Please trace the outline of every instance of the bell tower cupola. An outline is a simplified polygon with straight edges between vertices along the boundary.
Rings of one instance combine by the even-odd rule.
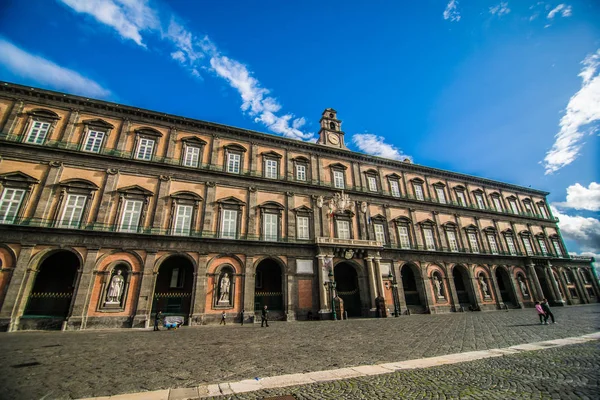
[[[341,121],[337,119],[337,111],[331,108],[329,108],[324,111],[320,120],[320,124],[319,139],[316,143],[332,147],[343,149],[347,149],[344,142],[344,133],[341,129]]]

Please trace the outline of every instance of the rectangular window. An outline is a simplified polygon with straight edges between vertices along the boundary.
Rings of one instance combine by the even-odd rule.
[[[400,248],[405,249],[410,249],[410,239],[409,235],[408,228],[407,226],[399,226],[398,229],[399,240],[400,244]]]
[[[506,236],[505,238],[509,252],[512,255],[517,255],[517,252],[514,241],[512,236]]]
[[[496,210],[496,211],[501,212],[503,211],[501,203],[500,198],[496,197],[491,198],[493,199],[494,206]]]
[[[449,244],[450,251],[454,252],[458,252],[458,244],[456,236],[454,231],[449,231],[451,230],[447,231],[448,244]]]
[[[445,193],[443,188],[441,187],[437,187],[435,188],[438,198],[438,202],[442,204],[446,204]]]
[[[181,288],[183,287],[184,279],[184,275],[180,269],[179,267],[174,267],[172,271],[170,283],[170,288]]]
[[[83,150],[87,152],[99,153],[105,133],[92,130],[89,130],[86,139]]]
[[[186,236],[190,234],[193,207],[190,205],[177,205],[175,221],[173,231],[173,235],[179,235]]]
[[[345,185],[344,184],[344,173],[341,171],[333,171],[334,181],[334,187],[338,189],[344,189]]]
[[[341,239],[350,239],[350,225],[349,221],[337,221],[337,228],[338,238]]]
[[[184,166],[193,167],[198,167],[199,163],[200,152],[200,148],[199,147],[191,146],[185,146]]]
[[[26,141],[28,143],[38,144],[42,144],[45,140],[47,134],[50,127],[50,123],[46,122],[34,121],[29,131]]]
[[[544,219],[549,219],[549,215],[547,210],[544,204],[539,204],[540,211]]]
[[[498,248],[495,236],[494,234],[488,234],[487,236],[490,247],[491,253],[494,254],[498,254]]]
[[[377,190],[377,182],[375,177],[371,176],[367,176],[367,179],[369,191],[376,192]]]
[[[296,180],[301,181],[306,181],[306,166],[301,164],[297,164],[296,167]]]
[[[423,229],[425,240],[426,249],[429,250],[436,250],[436,248],[432,229],[430,228],[423,228]]]
[[[265,165],[265,177],[271,179],[277,179],[278,175],[277,167],[279,163],[275,160],[266,160]]]
[[[136,158],[142,160],[151,160],[153,152],[154,144],[154,140],[145,138],[140,138],[138,145],[138,148],[136,154]]]
[[[0,223],[13,223],[15,220],[25,194],[25,190],[19,189],[5,188],[0,201]]]
[[[423,189],[421,185],[419,184],[414,184],[415,199],[423,201],[424,200]]]
[[[459,205],[465,207],[467,204],[465,195],[463,191],[458,191],[456,192]]]
[[[548,254],[548,250],[545,242],[544,239],[540,238],[538,239],[538,243],[540,247],[541,251],[544,256],[547,256]]]
[[[552,243],[556,254],[558,257],[563,257],[563,253],[559,242],[557,239],[552,239]]]
[[[526,254],[531,256],[534,252],[533,251],[532,245],[530,240],[529,237],[525,236],[522,237],[523,242],[526,252]]]
[[[374,224],[373,227],[374,225],[375,238],[377,242],[384,244],[386,243],[385,233],[384,229],[384,225],[380,224]]]
[[[468,232],[468,234],[467,234],[471,248],[471,251],[474,253],[479,253],[479,249],[478,245],[477,238],[476,234],[473,232]]]
[[[59,226],[65,228],[78,228],[80,224],[86,202],[87,196],[83,195],[79,195],[69,194],[64,209],[63,214],[60,221]]]
[[[481,209],[485,209],[485,204],[483,198],[481,194],[475,194],[475,196],[478,208]]]
[[[398,181],[394,180],[391,180],[390,183],[390,187],[392,196],[396,197],[400,197],[400,192],[399,185]]]
[[[221,237],[226,238],[231,238],[235,239],[237,236],[237,210],[223,210],[223,214],[221,232]]]
[[[119,230],[123,232],[137,232],[139,224],[141,214],[142,206],[142,201],[134,200],[126,200],[124,205],[120,228]]]
[[[513,214],[518,214],[518,208],[515,200],[511,199],[510,201],[509,199],[509,205],[510,203],[511,210]]]
[[[276,214],[265,213],[263,216],[264,232],[264,241],[278,241],[278,215]]]
[[[304,216],[298,216],[297,219],[297,231],[298,239],[306,240],[310,238],[309,229],[309,218]]]
[[[524,205],[527,213],[532,214],[534,214],[533,209],[531,203],[527,202],[524,202]]]
[[[228,153],[227,166],[227,172],[230,173],[240,174],[241,155],[236,153]]]

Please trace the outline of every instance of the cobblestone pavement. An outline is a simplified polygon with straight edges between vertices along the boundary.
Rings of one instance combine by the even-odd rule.
[[[534,309],[525,310],[404,316],[397,318],[352,320],[348,321],[272,322],[268,328],[252,325],[185,327],[177,331],[105,330],[70,332],[22,332],[0,335],[0,352],[3,361],[0,365],[0,399],[31,399],[45,397],[49,399],[78,398],[190,386],[278,375],[398,361],[461,352],[504,347],[524,343],[576,336],[600,331],[600,304],[553,309],[558,325],[540,326]]]
[[[297,399],[346,399],[502,399],[600,399],[600,344],[596,341],[591,343],[567,346],[450,365],[403,371],[380,375],[276,389],[263,390],[228,396],[213,397],[213,399],[236,399],[240,400],[263,399],[278,396],[290,395]]]

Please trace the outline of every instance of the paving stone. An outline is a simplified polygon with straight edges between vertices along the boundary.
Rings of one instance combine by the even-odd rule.
[[[179,388],[171,389],[169,395],[169,400],[188,400],[200,398],[199,397],[198,387],[192,388]]]
[[[110,399],[113,400],[169,400],[169,389],[165,390],[151,391],[147,392],[133,393],[111,396]]]

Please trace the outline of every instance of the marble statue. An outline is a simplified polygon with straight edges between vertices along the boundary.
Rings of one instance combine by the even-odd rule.
[[[479,280],[484,297],[490,297],[489,293],[488,292],[488,286],[484,279],[484,277],[485,276],[481,275],[479,276]]]
[[[317,206],[318,208],[322,208],[324,204],[324,200],[323,196],[318,196],[317,201]]]
[[[528,296],[528,293],[526,285],[522,278],[523,277],[520,277],[518,278],[520,287],[522,292],[524,296]]]
[[[366,213],[367,211],[367,203],[363,201],[362,203],[361,201],[361,206],[360,206],[361,208],[360,209],[362,213]]]
[[[224,302],[229,303],[230,291],[230,284],[231,286],[229,275],[228,273],[225,273],[221,280],[220,285],[220,293],[219,302]]]
[[[443,284],[437,275],[434,275],[433,278],[433,282],[436,288],[438,298],[442,298],[444,297],[442,293],[442,286]]]
[[[122,275],[122,270],[118,269],[111,279],[107,295],[107,303],[111,303],[116,304],[120,303],[121,297],[123,292],[124,284],[124,279]]]

